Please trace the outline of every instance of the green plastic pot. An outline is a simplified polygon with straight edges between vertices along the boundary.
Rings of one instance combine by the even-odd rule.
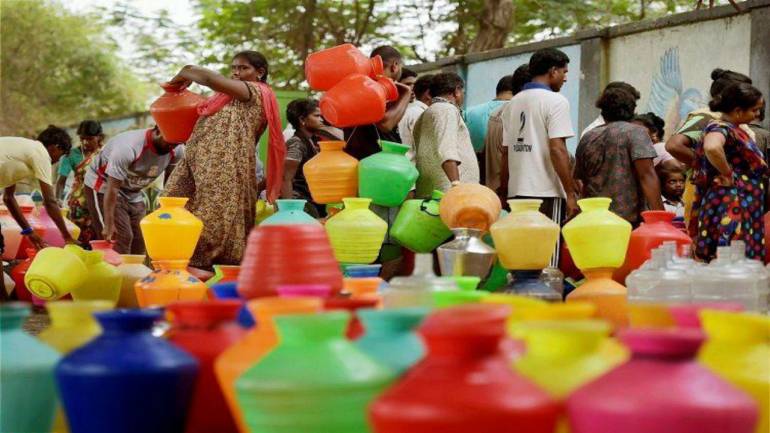
[[[402,206],[390,230],[390,236],[397,244],[417,253],[430,253],[452,236],[451,232],[439,217],[439,203],[444,194],[439,191],[433,191],[431,199],[419,199],[407,200]]]
[[[280,199],[276,200],[277,212],[262,221],[261,225],[282,225],[305,224],[310,224],[321,225],[318,221],[310,215],[304,211],[307,201],[303,199]]]
[[[361,160],[358,165],[359,179],[359,196],[372,199],[373,204],[389,207],[395,207],[402,204],[417,180],[418,172],[415,166],[406,156],[409,146],[384,140],[380,140],[382,151]]]

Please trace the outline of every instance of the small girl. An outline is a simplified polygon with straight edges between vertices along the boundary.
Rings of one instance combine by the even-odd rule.
[[[657,169],[660,182],[663,202],[665,210],[674,213],[677,219],[683,219],[684,215],[684,204],[682,198],[685,186],[685,173],[681,170],[669,168],[665,168],[661,165]]]

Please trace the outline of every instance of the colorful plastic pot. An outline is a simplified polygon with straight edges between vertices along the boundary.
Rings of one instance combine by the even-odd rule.
[[[156,270],[136,283],[135,290],[138,303],[143,308],[154,306],[164,306],[176,301],[198,301],[207,299],[207,288],[205,284],[187,271],[187,260],[161,260],[152,262]]]
[[[278,211],[260,223],[262,225],[275,225],[298,224],[315,224],[320,225],[320,222],[304,211],[307,201],[299,199],[277,199],[276,203]]]
[[[274,321],[275,316],[289,314],[310,314],[320,311],[322,304],[320,299],[314,298],[289,298],[267,297],[248,302],[247,307],[253,316],[259,320],[259,326],[248,332],[244,338],[227,349],[215,360],[215,370],[226,400],[240,432],[249,432],[248,428],[236,398],[235,381],[247,370],[253,366],[278,343],[278,336]]]
[[[332,125],[339,128],[343,128],[370,124],[379,122],[384,117],[386,109],[386,103],[397,99],[399,94],[398,89],[393,81],[389,78],[382,76],[373,79],[361,74],[353,74],[344,78],[322,96],[319,103],[320,110],[324,118]]]
[[[612,269],[593,269],[584,271],[587,280],[567,295],[566,302],[588,302],[594,304],[597,310],[597,316],[609,321],[617,328],[627,327],[629,321],[627,292],[627,288],[612,279]]]
[[[103,253],[104,261],[114,266],[119,266],[122,262],[122,258],[120,254],[116,252],[113,248],[114,242],[102,240],[94,240],[89,242],[89,243],[94,251],[100,251]]]
[[[58,387],[72,433],[91,433],[184,432],[186,417],[198,370],[198,363],[192,356],[163,339],[153,336],[152,331],[154,323],[161,318],[162,312],[158,310],[117,310],[94,314],[104,332],[84,346],[70,353],[56,366],[55,373]]]
[[[510,214],[492,224],[490,231],[502,265],[508,270],[541,270],[548,266],[560,235],[560,226],[539,211],[542,200],[528,199],[516,199],[508,200],[511,210]]]
[[[334,295],[342,290],[342,274],[334,257],[328,236],[323,228],[316,225],[303,224],[294,225],[259,226],[252,230],[241,266],[238,283],[238,291],[242,298],[247,299],[276,295],[278,286],[290,284],[322,284],[330,286]]]
[[[331,286],[320,284],[306,284],[304,285],[282,285],[277,287],[276,290],[279,296],[284,297],[312,297],[325,298],[331,295]]]
[[[203,222],[184,208],[188,198],[172,197],[159,197],[160,208],[143,218],[140,224],[148,255],[155,261],[162,260],[189,260],[192,256],[203,228]]]
[[[206,101],[204,97],[169,83],[165,83],[161,85],[165,93],[153,102],[150,106],[150,113],[155,121],[165,141],[172,143],[183,143],[188,140],[199,117],[198,105]],[[155,257],[151,255],[154,259],[163,259],[163,257]]]
[[[349,313],[340,311],[311,315],[288,315],[275,318],[280,337],[280,343],[238,379],[236,386],[238,401],[250,431],[278,431],[312,433],[359,433],[368,431],[366,409],[370,402],[388,386],[395,377],[393,373],[363,353],[344,338],[343,332],[349,319]]]
[[[387,231],[387,223],[368,208],[372,200],[365,198],[344,198],[345,209],[328,220],[325,225],[337,261],[341,263],[357,263],[366,264],[374,262],[378,256]]]
[[[702,334],[696,330],[676,330],[639,329],[621,331],[620,338],[631,350],[632,356],[629,361],[575,391],[566,402],[571,433],[691,433],[753,433],[757,418],[757,407],[750,397],[697,363],[694,358],[703,340]]]
[[[234,265],[213,265],[214,271],[214,275],[205,282],[208,287],[212,287],[218,283],[233,282],[237,282],[239,276],[240,270],[240,266]]]
[[[609,210],[611,199],[601,197],[578,200],[582,212],[563,227],[562,232],[576,266],[582,271],[600,268],[618,268],[623,264],[628,246],[632,227],[630,223]]]
[[[59,355],[54,349],[22,331],[22,325],[29,313],[29,305],[25,303],[13,302],[0,305],[0,415],[0,432],[50,432],[53,423],[56,398],[56,391],[53,374],[54,365],[59,361]]]
[[[340,203],[344,197],[356,197],[358,190],[358,160],[343,151],[346,142],[340,141],[319,141],[320,152],[304,164],[303,169],[313,201],[320,204]]]
[[[755,400],[760,412],[760,417],[754,433],[761,433],[770,431],[770,354],[770,318],[763,315],[712,310],[704,310],[700,314],[704,330],[709,337],[701,349],[698,356],[699,361],[717,374],[748,394]]]
[[[150,274],[152,270],[144,264],[146,256],[142,255],[121,255],[122,262],[117,268],[122,278],[121,282],[120,295],[117,304],[119,308],[138,308],[139,305],[136,296],[135,286],[137,282]]]
[[[436,308],[445,308],[459,305],[480,303],[490,293],[483,291],[444,291],[432,292]]]
[[[167,335],[169,341],[195,357],[199,364],[199,371],[187,419],[186,433],[237,433],[237,427],[216,377],[214,370],[215,359],[228,348],[242,339],[247,331],[234,322],[243,302],[237,300],[217,300],[215,301],[198,301],[178,302],[168,305],[167,310],[171,313],[173,320]]]
[[[404,373],[424,356],[425,349],[421,339],[414,330],[429,312],[427,308],[403,308],[399,309],[379,310],[360,310],[358,314],[365,330],[365,334],[354,343],[363,352],[400,375]]]
[[[311,89],[319,91],[325,91],[330,89],[340,81],[351,74],[362,74],[374,78],[383,74],[384,67],[382,58],[378,55],[371,58],[367,57],[357,48],[351,44],[346,43],[312,53],[305,59],[305,76]]]
[[[490,226],[497,220],[501,210],[500,198],[490,189],[480,184],[460,184],[446,192],[440,203],[440,215],[442,220],[448,228],[468,228],[480,230],[484,232],[489,231]]]
[[[17,258],[18,251],[23,239],[20,226],[16,222],[14,218],[10,214],[9,210],[4,206],[0,206],[0,228],[5,244],[2,256],[2,260],[13,260]]]
[[[402,204],[410,191],[414,186],[419,173],[414,165],[406,155],[410,146],[383,140],[379,140],[382,151],[361,160],[358,165],[359,181],[359,196],[372,199],[373,204],[388,207],[396,207]]]
[[[439,203],[444,194],[440,191],[433,191],[432,197],[428,199],[418,199],[406,200],[401,207],[390,230],[390,236],[396,243],[417,253],[430,253],[443,243],[451,236],[451,232],[441,219],[439,213]]]
[[[121,294],[122,277],[118,269],[112,265],[103,260],[103,251],[84,251],[82,255],[83,262],[86,266],[86,279],[76,288],[72,292],[73,299],[77,301],[84,300],[104,300],[110,302],[113,307],[117,304]]]
[[[76,290],[87,280],[87,267],[81,259],[78,250],[83,250],[75,246],[70,245],[65,248],[48,247],[39,251],[26,273],[24,280],[27,289],[34,295],[43,300],[56,300]]]
[[[346,337],[350,340],[355,340],[362,336],[365,332],[357,313],[362,310],[371,309],[375,308],[378,303],[377,299],[360,298],[356,299],[341,297],[332,297],[323,299],[323,306],[324,310],[329,311],[340,310],[349,312],[351,316],[346,329]]]
[[[671,212],[661,211],[646,211],[641,213],[644,222],[635,230],[631,234],[625,261],[623,265],[615,271],[614,278],[623,284],[628,274],[642,266],[645,262],[651,258],[651,251],[661,245],[666,241],[676,241],[680,254],[684,246],[692,244],[692,239],[686,234],[672,225],[675,214]]]

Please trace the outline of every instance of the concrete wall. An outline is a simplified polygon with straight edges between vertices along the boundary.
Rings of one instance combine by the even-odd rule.
[[[636,87],[642,95],[638,105],[638,111],[646,112],[651,111],[665,119],[668,133],[694,109],[706,106],[709,100],[710,72],[717,67],[738,71],[748,74],[750,70],[750,53],[751,15],[746,14],[733,17],[653,30],[610,39],[608,53],[609,81],[625,81]],[[709,39],[708,35],[718,35],[718,42]]]
[[[564,51],[571,57],[569,80],[562,92],[570,99],[574,127],[578,133],[599,114],[593,103],[608,82],[616,80],[630,82],[643,94],[636,111],[643,112],[652,111],[667,120],[667,131],[673,130],[689,111],[706,106],[709,99],[710,73],[716,66],[749,74],[758,88],[770,99],[770,0],[751,0],[741,3],[740,13],[730,5],[668,16],[657,20],[637,22],[604,29],[584,31],[568,37],[444,59],[435,62],[410,66],[421,74],[452,70],[466,77],[466,107],[494,98],[494,88],[498,79],[529,59],[531,53],[541,48],[554,47]],[[573,139],[568,144],[573,152],[577,142]],[[770,125],[770,117],[764,121],[766,126]]]

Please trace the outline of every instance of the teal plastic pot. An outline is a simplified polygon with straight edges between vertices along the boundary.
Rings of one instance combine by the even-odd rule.
[[[303,199],[278,199],[276,203],[278,210],[274,214],[262,221],[260,225],[283,225],[306,224],[311,224],[320,225],[320,222],[304,211],[307,201]]]
[[[425,353],[425,349],[421,339],[414,331],[428,313],[429,309],[416,307],[379,310],[369,309],[358,310],[357,314],[365,329],[365,334],[355,342],[357,347],[375,360],[388,367],[398,374],[402,374],[423,357]]]
[[[54,366],[59,361],[59,354],[52,348],[22,331],[22,324],[29,314],[29,305],[24,303],[7,303],[0,305],[0,432],[7,433],[50,432],[52,427],[56,400],[56,393],[53,370]]]
[[[439,203],[444,194],[439,191],[433,191],[431,199],[414,199],[404,202],[390,230],[390,236],[397,244],[417,253],[430,253],[451,237],[452,233],[440,218],[439,211]]]
[[[373,204],[388,207],[395,207],[402,204],[417,180],[418,172],[415,166],[406,156],[409,146],[384,140],[380,140],[382,151],[361,160],[358,165],[359,175],[359,196],[372,199]]]

